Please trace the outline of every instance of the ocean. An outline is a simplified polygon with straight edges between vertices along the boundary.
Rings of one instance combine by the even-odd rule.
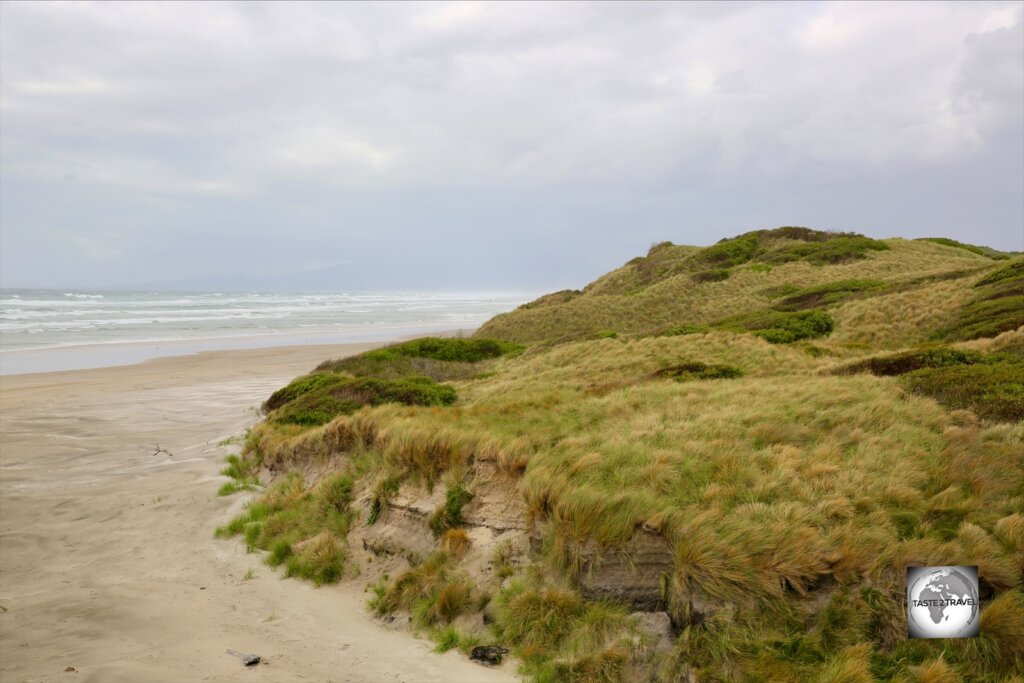
[[[387,340],[415,335],[475,328],[494,315],[512,309],[536,295],[529,293],[417,293],[377,292],[321,294],[140,292],[118,291],[0,289],[0,375],[128,364],[156,357],[208,350],[306,344],[324,344]]]

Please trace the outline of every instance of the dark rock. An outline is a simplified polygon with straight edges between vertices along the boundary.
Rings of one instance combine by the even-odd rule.
[[[509,649],[499,646],[492,645],[488,646],[478,646],[473,648],[470,655],[470,660],[478,661],[493,666],[501,664],[504,655],[508,653]]]

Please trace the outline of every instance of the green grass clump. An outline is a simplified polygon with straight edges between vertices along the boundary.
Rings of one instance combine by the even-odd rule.
[[[705,325],[678,325],[665,328],[658,333],[658,336],[680,336],[694,334],[702,334],[706,333],[711,329]]]
[[[993,249],[989,247],[974,245],[957,241],[949,238],[933,237],[928,237],[924,238],[918,238],[918,241],[926,241],[942,245],[961,249],[996,260],[1005,260],[1011,258],[1010,254]]]
[[[369,377],[349,377],[334,374],[332,381],[319,382],[314,389],[308,390],[274,410],[269,418],[280,424],[291,424],[305,426],[315,426],[325,424],[340,415],[349,415],[364,406],[373,406],[388,403],[400,403],[406,405],[433,406],[452,405],[457,398],[456,390],[448,384],[440,384],[429,378],[415,377],[388,380]]]
[[[691,277],[693,281],[698,283],[711,282],[719,282],[728,279],[730,275],[730,271],[727,267],[720,269],[716,269],[701,271],[693,274]]]
[[[686,362],[659,369],[652,376],[661,379],[672,379],[679,381],[714,379],[728,379],[742,377],[743,373],[740,369],[732,366],[719,364],[707,364],[700,362]]]
[[[281,479],[262,496],[248,505],[244,512],[216,531],[216,536],[223,538],[242,534],[249,549],[269,551],[264,560],[271,566],[286,565],[286,575],[308,578],[318,585],[335,582],[341,578],[346,560],[345,539],[353,517],[350,508],[354,483],[348,474],[338,472],[323,477],[315,486],[307,487],[299,473],[292,473]]]
[[[615,339],[618,335],[615,330],[606,329],[597,331],[594,336],[597,339]]]
[[[478,591],[469,579],[455,570],[451,559],[446,553],[438,551],[432,554],[419,564],[408,569],[390,583],[384,582],[374,589],[375,594],[368,606],[379,616],[386,616],[402,608],[412,611],[414,625],[420,628],[427,628],[439,624],[449,624],[472,607],[478,600]]]
[[[232,481],[226,482],[218,489],[217,496],[226,496],[243,491],[253,491],[258,489],[259,483],[255,473],[253,463],[235,454],[230,454],[225,459],[227,466],[222,469],[220,475],[231,477]]]
[[[842,301],[862,292],[884,289],[887,285],[883,281],[870,279],[855,279],[851,280],[841,280],[790,291],[785,297],[774,306],[779,310],[802,310],[834,304]]]
[[[460,485],[454,485],[447,490],[445,500],[434,512],[427,523],[435,536],[439,536],[447,530],[460,526],[464,523],[462,512],[463,508],[474,496]]]
[[[520,671],[532,680],[563,682],[622,682],[627,666],[632,661],[632,653],[627,645],[633,635],[623,608],[600,602],[585,602],[574,592],[564,588],[541,585],[535,580],[529,584],[516,580],[499,592],[494,601],[492,629],[503,644],[509,647],[524,661]]]
[[[808,339],[826,336],[832,331],[834,324],[832,318],[825,311],[813,309],[811,310],[794,312],[778,311],[759,311],[722,320],[714,325],[720,329],[743,332],[751,332],[771,343],[779,344],[788,343],[802,339]]]

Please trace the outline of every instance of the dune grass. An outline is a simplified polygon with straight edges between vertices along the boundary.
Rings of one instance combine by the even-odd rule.
[[[838,282],[868,281],[886,285],[847,293],[851,303],[872,301],[888,292],[907,292],[910,302],[920,297],[921,292],[942,286],[942,280],[929,279],[956,273],[970,273],[994,264],[985,256],[933,243],[895,239],[881,241],[855,236],[841,236],[802,229],[784,229],[739,237],[703,249],[669,244],[654,245],[650,253],[596,280],[581,291],[551,295],[490,320],[476,333],[483,338],[496,338],[522,343],[563,343],[590,338],[599,330],[616,330],[620,337],[650,335],[669,327],[684,325],[706,325],[731,316],[771,308],[779,297],[767,295],[785,285],[792,291]],[[924,332],[925,338],[949,318],[941,310],[932,316],[936,323]],[[728,279],[700,276],[695,283],[694,274],[729,269]],[[876,325],[902,323],[903,318],[879,318]],[[863,334],[863,325],[859,324],[849,332]],[[925,316],[928,310],[914,310],[915,315]],[[843,303],[836,293],[830,303]],[[955,303],[950,304],[950,316],[956,311]]]
[[[454,381],[458,404],[368,403],[320,425],[289,424],[273,418],[286,406],[332,386],[333,379],[300,378],[247,441],[244,466],[276,472],[344,461],[345,467],[308,486],[299,474],[286,475],[219,533],[239,535],[293,575],[331,581],[347,567],[345,536],[357,513],[373,523],[402,486],[446,487],[430,522],[438,551],[376,587],[372,607],[381,615],[404,609],[444,650],[492,640],[512,649],[531,681],[742,681],[1007,680],[1024,666],[1024,597],[1022,593],[1024,430],[1022,414],[1024,330],[989,326],[982,337],[920,347],[931,337],[971,325],[971,305],[1015,297],[1019,266],[968,250],[926,241],[887,240],[882,250],[856,237],[790,230],[747,235],[712,251],[664,244],[580,291],[558,293],[489,322],[482,334],[542,344],[472,361],[428,358],[433,362],[488,366]],[[640,529],[664,539],[674,562],[662,580],[665,602],[679,632],[670,652],[656,656],[640,644],[624,607],[581,598],[579,548],[586,544],[601,553],[626,549]],[[930,564],[978,565],[983,597],[981,638],[954,642],[907,640],[902,601],[906,566]],[[543,551],[517,561],[496,550],[493,582],[470,576],[461,559],[473,554],[464,511],[478,482],[466,478],[479,461],[494,461],[531,520]],[[483,609],[491,626],[486,634],[462,632],[455,620]],[[409,356],[393,352],[381,361],[352,360],[348,368],[404,368]],[[727,280],[694,283],[692,274],[728,266]],[[351,380],[354,373],[332,365],[318,372]],[[365,491],[366,509],[352,510],[353,491]]]

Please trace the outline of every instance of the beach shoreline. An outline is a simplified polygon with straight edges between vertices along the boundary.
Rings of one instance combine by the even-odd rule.
[[[344,331],[317,330],[229,336],[151,341],[129,341],[95,344],[81,344],[35,349],[0,350],[0,377],[32,374],[95,369],[133,365],[162,358],[186,356],[208,352],[230,352],[252,350],[288,349],[296,347],[328,347],[356,344],[379,344],[426,335],[448,336],[461,334],[470,335],[475,330],[461,325],[440,326],[406,325]]]
[[[33,682],[61,680],[70,666],[77,681],[233,681],[242,676],[243,664],[225,650],[260,654],[264,663],[243,675],[258,681],[514,681],[510,666],[492,670],[465,660],[459,653],[433,654],[431,642],[383,627],[365,612],[366,595],[358,578],[318,589],[307,582],[284,579],[236,540],[213,540],[213,530],[240,510],[245,495],[217,497],[223,458],[239,446],[224,443],[258,420],[258,404],[271,392],[324,360],[378,347],[381,342],[209,351],[111,367],[2,376],[0,389],[0,680]]]

